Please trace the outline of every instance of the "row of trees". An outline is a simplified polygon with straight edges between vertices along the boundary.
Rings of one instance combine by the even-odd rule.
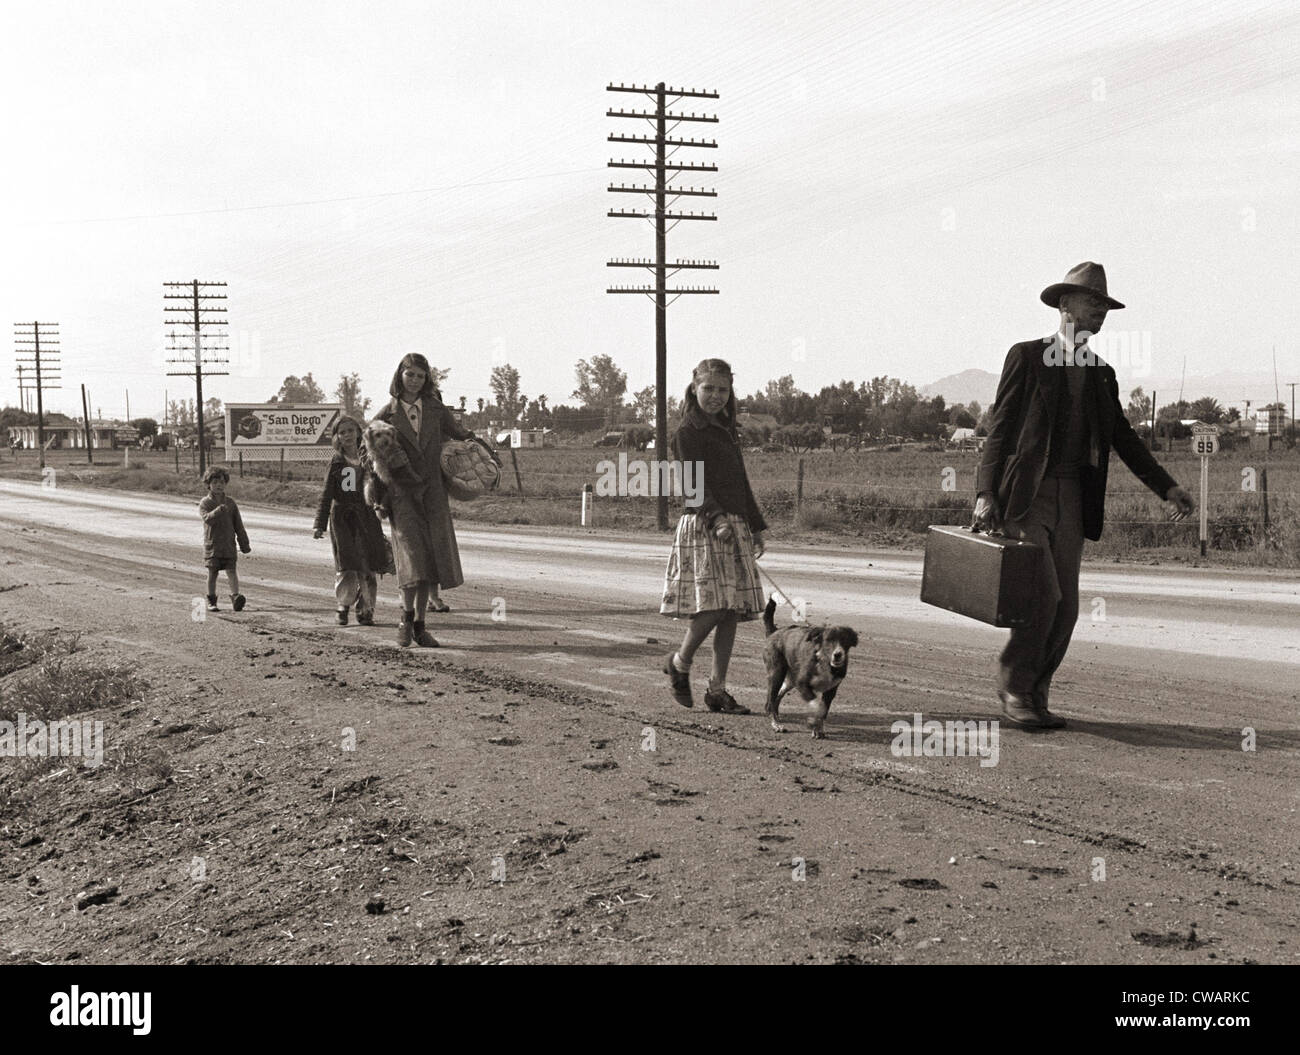
[[[948,405],[942,396],[922,398],[911,384],[883,375],[858,383],[846,379],[812,394],[799,389],[791,375],[785,375],[740,401],[743,413],[774,418],[779,430],[760,426],[746,438],[756,442],[775,442],[796,449],[820,445],[828,427],[832,434],[853,438],[941,439],[957,428],[973,428],[979,436],[987,432],[990,409],[976,403]],[[472,407],[462,395],[457,402],[469,427],[485,428],[493,423],[580,433],[654,421],[656,407],[653,385],[627,396],[627,375],[608,354],[577,361],[572,403],[551,406],[545,394],[532,398],[521,390],[520,372],[509,363],[493,367],[489,381],[493,399],[478,398]],[[288,376],[268,402],[295,403],[339,402],[347,413],[364,419],[370,415],[372,400],[362,394],[359,373],[341,374],[331,397],[310,373]],[[1229,424],[1241,418],[1237,408],[1226,409],[1210,396],[1192,401],[1180,400],[1159,408],[1156,425],[1161,433],[1178,438],[1188,430],[1178,423],[1189,418],[1215,424]],[[181,438],[191,438],[198,429],[194,399],[169,402],[166,425]],[[1125,414],[1133,426],[1149,428],[1152,398],[1136,387],[1130,394]],[[205,424],[219,435],[224,412],[220,399],[207,398],[204,405]],[[143,437],[156,435],[160,427],[152,418],[131,421]],[[680,417],[680,398],[668,397],[669,426]],[[442,390],[451,369],[434,369],[435,384]]]
[[[1179,400],[1165,405],[1156,412],[1156,421],[1158,430],[1178,438],[1190,433],[1190,429],[1179,423],[1184,420],[1198,420],[1208,424],[1223,425],[1235,423],[1241,419],[1241,412],[1237,407],[1225,409],[1215,398],[1207,396],[1193,401]],[[1125,413],[1126,417],[1135,428],[1143,426],[1149,431],[1152,414],[1152,399],[1140,387],[1131,391]]]

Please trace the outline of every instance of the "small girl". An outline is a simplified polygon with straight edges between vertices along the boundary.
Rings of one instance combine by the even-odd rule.
[[[358,624],[372,626],[377,587],[376,573],[383,574],[390,570],[386,543],[379,520],[364,500],[360,450],[362,424],[352,416],[341,415],[330,434],[335,452],[328,468],[313,530],[313,538],[322,539],[327,525],[332,542],[335,568],[335,591],[338,625],[347,625],[349,609],[355,602]]]
[[[765,606],[756,559],[764,553],[762,533],[767,527],[754,498],[744,467],[737,435],[736,408],[731,367],[721,359],[706,359],[697,365],[685,394],[683,419],[671,442],[673,461],[694,464],[696,484],[702,483],[704,497],[700,507],[681,516],[668,562],[661,614],[691,619],[679,650],[667,658],[664,668],[675,701],[686,708],[694,706],[688,677],[694,654],[710,633],[714,631],[713,666],[704,700],[710,711],[741,714],[750,713],[726,691],[726,677],[739,621],[755,619]]]
[[[250,553],[251,549],[237,504],[225,492],[230,478],[228,469],[216,465],[207,467],[202,480],[209,487],[209,493],[199,502],[199,509],[204,525],[204,545],[207,570],[207,610],[217,612],[216,580],[220,571],[226,572],[233,609],[237,612],[244,610],[246,599],[239,590],[236,544],[244,554]]]

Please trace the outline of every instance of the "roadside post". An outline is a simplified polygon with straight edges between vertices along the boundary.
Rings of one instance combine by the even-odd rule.
[[[594,521],[594,511],[593,507],[594,495],[593,485],[590,482],[584,485],[581,497],[581,526],[591,526]]]
[[[1200,555],[1205,558],[1207,549],[1208,512],[1207,508],[1208,486],[1208,473],[1209,457],[1219,452],[1218,426],[1204,424],[1197,424],[1192,427],[1191,451],[1200,456],[1201,461],[1200,480],[1200,508],[1199,527]]]
[[[517,491],[522,494],[522,485],[519,468],[517,461],[515,448],[512,443],[510,449],[510,453],[512,465],[516,482]]]

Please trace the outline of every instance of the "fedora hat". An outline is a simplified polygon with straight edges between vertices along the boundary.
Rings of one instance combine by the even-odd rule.
[[[1053,308],[1059,308],[1060,297],[1066,292],[1079,291],[1095,293],[1104,298],[1111,309],[1122,309],[1126,305],[1108,296],[1106,278],[1103,265],[1088,261],[1076,266],[1069,271],[1062,282],[1050,285],[1042,291],[1040,297],[1043,303]]]

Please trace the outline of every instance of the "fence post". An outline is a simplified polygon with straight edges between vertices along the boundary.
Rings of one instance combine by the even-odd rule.
[[[1263,526],[1263,543],[1267,547],[1270,520],[1269,515],[1268,492],[1268,476],[1267,465],[1261,469],[1261,483]]]
[[[517,491],[522,494],[522,486],[519,469],[517,462],[516,452],[513,444],[510,448],[510,452],[512,464],[516,481]]]
[[[800,518],[803,498],[804,468],[804,461],[801,457],[798,462],[797,473],[796,504],[796,519]]]
[[[179,447],[173,446],[173,450],[175,459],[175,470],[178,476],[180,472],[179,463]]]
[[[285,462],[285,448],[281,446],[279,454],[279,475],[280,483],[284,484]]]
[[[238,452],[239,476],[242,479],[244,475],[244,466],[243,455],[242,450]]]

